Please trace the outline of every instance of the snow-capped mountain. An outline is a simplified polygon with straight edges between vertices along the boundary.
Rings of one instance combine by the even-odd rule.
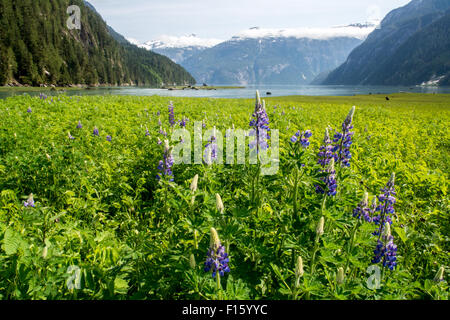
[[[171,37],[167,36],[137,45],[167,56],[187,69],[199,83],[218,84],[307,84],[312,82],[316,76],[334,69],[346,60],[348,54],[366,38],[377,26],[372,23],[365,23],[325,28],[269,29],[254,27],[240,32],[227,41],[223,41],[215,39],[201,39],[194,35],[183,37]]]
[[[141,43],[134,39],[128,39],[130,42],[148,50],[150,50],[168,57],[177,63],[181,63],[188,58],[189,58],[208,48],[210,48],[224,41],[223,40],[206,38],[200,38],[194,34],[179,37],[163,35],[156,39]]]

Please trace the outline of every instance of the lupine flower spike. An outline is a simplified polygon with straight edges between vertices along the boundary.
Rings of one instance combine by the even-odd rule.
[[[208,249],[205,265],[204,271],[208,272],[212,270],[212,277],[215,278],[218,271],[219,276],[223,277],[226,272],[230,272],[230,269],[228,265],[229,260],[228,255],[225,251],[225,247],[221,245],[219,237],[216,230],[212,227],[210,230],[211,235],[210,238],[210,246]]]
[[[218,146],[216,142],[216,129],[214,126],[213,131],[213,132],[208,142],[205,146],[204,158],[205,162],[209,165],[212,164],[213,161],[217,161],[218,157]]]
[[[34,199],[33,198],[33,194],[31,193],[28,198],[27,201],[24,202],[24,206],[27,207],[35,207]]]
[[[325,193],[326,190],[328,196],[335,196],[337,192],[337,188],[336,173],[334,163],[334,158],[331,158],[326,169],[322,171],[327,173],[327,176],[321,178],[321,180],[325,182],[325,191],[321,186],[317,185],[316,186],[316,192],[321,193]]]
[[[316,228],[316,235],[319,236],[323,235],[324,231],[324,217],[322,216],[319,221]]]
[[[93,134],[95,136],[99,136],[99,131],[97,127],[94,127]]]
[[[196,263],[195,256],[192,254],[191,253],[189,261],[190,265],[191,268],[194,269],[196,268]]]
[[[249,136],[253,136],[256,138],[249,143],[249,148],[252,149],[256,147],[256,152],[259,153],[259,150],[265,150],[268,148],[268,144],[267,140],[271,138],[268,134],[268,131],[270,131],[269,124],[269,119],[266,112],[265,107],[265,101],[261,102],[261,101],[258,89],[256,92],[256,103],[254,112],[252,115],[253,118],[250,122],[250,127],[253,127],[250,131]]]
[[[394,238],[391,234],[390,223],[386,222],[383,234],[381,236],[377,241],[377,245],[374,251],[374,257],[371,263],[377,263],[381,262],[384,267],[388,267],[391,271],[395,268],[396,264],[396,258],[397,246],[393,242]]]
[[[171,100],[168,107],[169,115],[169,124],[173,127],[175,125],[174,108],[172,101]]]
[[[198,174],[196,174],[193,179],[190,186],[190,190],[193,192],[195,192],[197,190],[198,182],[198,178],[199,178]]]
[[[112,141],[112,137],[109,135],[107,135],[106,139],[109,143],[110,142]]]
[[[380,227],[372,234],[378,236],[377,245],[374,251],[374,257],[371,263],[377,263],[382,262],[382,264],[392,270],[396,267],[396,257],[397,247],[393,242],[394,238],[391,234],[391,226],[392,222],[391,215],[395,213],[393,206],[396,201],[395,196],[396,194],[394,184],[395,186],[395,173],[392,173],[391,177],[386,186],[382,190],[384,193],[378,196],[379,204],[376,209],[377,216],[373,217],[373,222]]]
[[[198,174],[196,174],[193,179],[190,186],[190,189],[193,194],[191,200],[191,205],[193,205],[195,201],[195,197],[196,197],[194,193],[196,192],[198,185]]]
[[[77,127],[75,128],[80,129],[82,129],[83,125],[82,127],[81,121],[78,121]]]
[[[168,140],[165,140],[164,159],[165,160],[160,160],[158,167],[158,170],[162,171],[161,172],[161,174],[157,174],[157,179],[161,179],[162,175],[168,176],[169,177],[169,181],[174,181],[173,177],[172,168],[174,161],[172,154],[172,149],[169,145],[169,144]]]
[[[224,209],[224,206],[220,195],[216,193],[216,205],[217,211],[220,211],[218,212],[223,213]]]
[[[392,173],[391,177],[386,186],[386,187],[381,190],[383,193],[378,196],[379,203],[375,211],[377,215],[373,217],[373,222],[377,225],[379,225],[379,228],[373,234],[378,236],[383,233],[383,228],[386,222],[390,224],[392,223],[391,214],[392,216],[395,212],[393,205],[394,205],[396,201],[395,194],[396,196],[395,187],[395,173]]]
[[[370,216],[370,210],[368,202],[368,194],[366,191],[362,200],[353,211],[353,217],[355,217],[359,219],[361,219],[361,217],[364,217],[365,221],[370,222],[372,221],[372,218]]]
[[[295,284],[296,287],[299,287],[300,283],[300,279],[303,275],[304,274],[303,261],[301,256],[298,256],[296,265],[295,270],[296,281]]]
[[[336,279],[337,284],[341,284],[344,283],[345,276],[344,273],[344,269],[341,267],[339,267],[337,272]]]
[[[333,141],[335,145],[334,144],[333,150],[335,159],[337,164],[339,164],[344,167],[349,167],[351,158],[350,147],[352,143],[352,139],[354,132],[349,131],[354,128],[353,127],[352,123],[355,110],[355,106],[353,106],[346,118],[342,124],[342,133],[338,132],[335,133]]]
[[[72,136],[70,132],[68,132],[68,137],[70,140],[74,140],[76,138]]]
[[[434,279],[435,282],[439,282],[444,281],[444,276],[445,270],[443,266],[441,266],[435,276]]]
[[[333,150],[332,142],[329,135],[329,129],[327,128],[326,127],[323,143],[319,150],[318,157],[319,158],[318,163],[319,164],[324,168],[325,168],[333,157],[332,148]]]

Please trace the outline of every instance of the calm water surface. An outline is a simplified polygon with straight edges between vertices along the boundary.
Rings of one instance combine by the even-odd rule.
[[[262,85],[260,86],[250,86],[240,89],[195,90],[176,90],[140,88],[121,87],[72,90],[68,90],[63,92],[49,91],[41,91],[50,96],[54,96],[63,94],[68,96],[91,95],[111,95],[152,96],[154,95],[174,97],[197,97],[220,98],[254,98],[255,90],[259,89],[261,96],[268,96],[268,92],[273,96],[305,95],[312,96],[348,96],[364,94],[388,94],[402,92],[427,93],[450,93],[450,87],[428,87],[412,86],[408,87],[378,86],[331,86],[309,85],[300,86],[292,85]],[[24,89],[20,90],[0,91],[0,98],[4,98],[16,95],[21,95],[25,94],[34,96],[39,95],[40,91],[32,91]]]

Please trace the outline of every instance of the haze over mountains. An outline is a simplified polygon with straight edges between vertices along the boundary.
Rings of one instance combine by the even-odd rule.
[[[375,29],[376,24],[366,23],[332,28],[271,29],[263,29],[256,27],[243,31],[227,41],[222,41],[215,39],[201,39],[193,35],[179,38],[173,37],[165,37],[137,45],[167,56],[184,67],[191,73],[198,83],[219,84],[308,84],[321,73],[332,70],[344,62],[351,50],[360,44],[371,31]]]

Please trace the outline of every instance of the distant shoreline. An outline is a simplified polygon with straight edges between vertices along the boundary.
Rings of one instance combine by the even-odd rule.
[[[235,89],[244,89],[246,86],[176,86],[156,87],[134,86],[108,86],[83,86],[53,87],[49,86],[45,87],[27,86],[0,86],[0,92],[11,91],[56,91],[79,90],[85,90],[108,89],[114,89],[135,88],[150,89],[173,90],[202,90]]]
[[[160,89],[175,90],[216,90],[221,89],[219,90],[226,89],[243,89],[246,87],[244,86],[211,86],[205,85],[207,86],[169,86],[160,88]]]

